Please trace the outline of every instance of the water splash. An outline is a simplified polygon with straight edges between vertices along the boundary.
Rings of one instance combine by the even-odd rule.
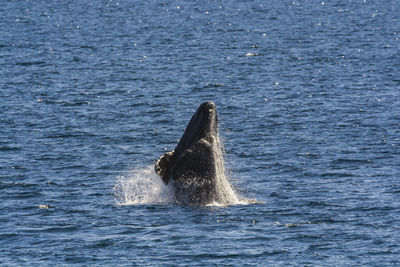
[[[241,205],[258,204],[263,202],[257,200],[239,196],[236,190],[230,182],[230,177],[229,172],[225,169],[224,152],[223,143],[218,134],[214,139],[213,153],[216,160],[216,183],[217,191],[216,201],[211,202],[206,206],[218,206]]]
[[[136,168],[125,174],[117,177],[117,182],[113,190],[117,204],[122,205],[148,204],[161,203],[169,203],[174,202],[174,189],[171,183],[167,186],[163,182],[157,174],[155,173],[153,165],[142,168]]]
[[[118,176],[116,185],[114,187],[114,192],[117,204],[122,205],[129,205],[163,203],[175,203],[175,191],[173,183],[171,182],[166,186],[159,176],[155,173],[153,165],[145,167],[136,168],[124,175]],[[236,191],[230,182],[225,167],[223,152],[223,146],[219,136],[214,137],[213,155],[215,159],[216,169],[216,194],[213,201],[205,206],[248,205],[246,204],[260,203],[256,200],[239,197]]]
[[[215,159],[216,169],[216,189],[217,187],[216,194],[216,203],[212,203],[215,205],[220,205],[239,204],[240,201],[237,195],[236,191],[229,181],[227,173],[225,168],[225,164],[223,154],[223,146],[218,134],[215,138],[213,136],[215,145],[213,147],[213,155]]]

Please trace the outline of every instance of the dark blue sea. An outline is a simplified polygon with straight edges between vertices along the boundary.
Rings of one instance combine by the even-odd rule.
[[[0,266],[373,266],[400,266],[400,4],[399,0],[265,1],[118,1],[61,1],[28,0],[0,2]],[[220,137],[223,143],[226,174],[240,201],[226,205],[189,206],[171,202],[171,193],[154,172],[154,164],[159,157],[175,147],[195,110],[203,101],[214,101],[218,111]]]

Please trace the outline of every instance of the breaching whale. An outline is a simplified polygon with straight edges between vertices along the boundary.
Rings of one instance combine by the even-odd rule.
[[[193,205],[204,205],[215,202],[220,202],[226,200],[226,194],[234,195],[233,190],[229,183],[226,181],[229,193],[220,191],[224,191],[222,184],[224,183],[218,175],[221,171],[222,155],[217,155],[220,150],[218,136],[218,120],[216,107],[213,102],[204,102],[198,108],[192,117],[183,135],[174,150],[166,153],[155,163],[155,171],[167,185],[172,182],[175,188],[175,198],[178,203]]]

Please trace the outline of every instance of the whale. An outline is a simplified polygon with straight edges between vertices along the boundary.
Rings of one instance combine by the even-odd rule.
[[[193,205],[206,205],[210,203],[221,201],[222,196],[219,190],[221,182],[218,178],[219,173],[223,167],[221,161],[218,133],[218,119],[216,107],[213,102],[208,101],[201,104],[191,118],[180,140],[174,150],[167,152],[156,161],[155,166],[155,171],[166,185],[172,183],[175,190],[175,199],[177,203]]]

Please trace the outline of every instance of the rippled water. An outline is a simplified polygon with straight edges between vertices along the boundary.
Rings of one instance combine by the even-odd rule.
[[[395,1],[120,1],[2,1],[0,13],[0,265],[183,265],[372,266],[395,266],[400,264],[400,46],[400,3]],[[241,197],[258,201],[254,204],[202,207],[181,206],[170,202],[170,188],[164,188],[153,171],[153,164],[160,155],[174,148],[197,106],[205,100],[214,101],[218,109],[220,128],[230,180]]]

